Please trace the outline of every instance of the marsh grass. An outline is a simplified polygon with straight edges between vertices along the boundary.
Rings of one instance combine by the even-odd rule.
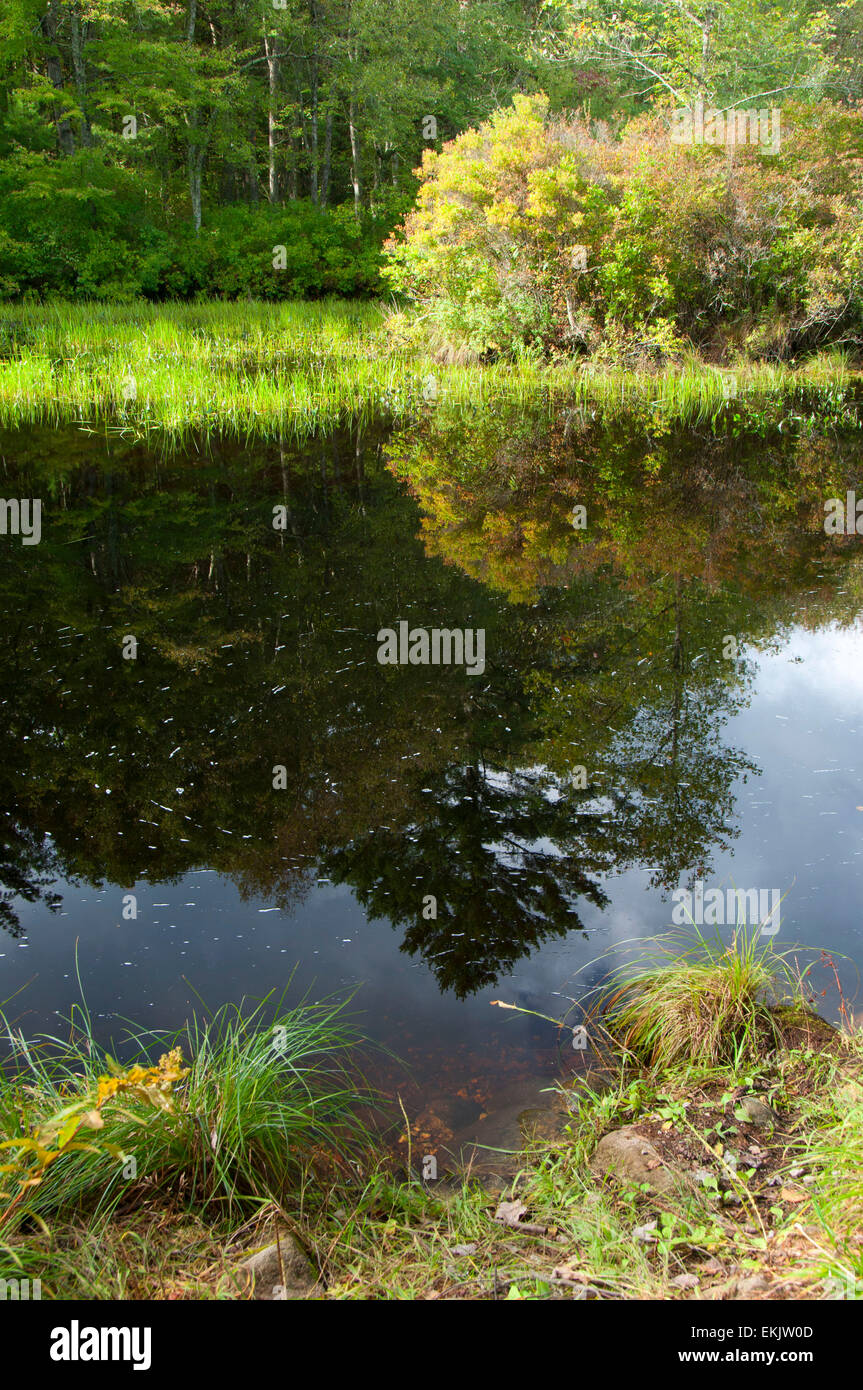
[[[824,354],[797,368],[771,364],[748,364],[728,373],[691,359],[658,371],[600,367],[576,359],[500,361],[484,364],[457,358],[447,363],[391,329],[382,305],[331,300],[277,304],[244,303],[6,306],[0,312],[0,426],[17,427],[39,423],[109,425],[142,437],[157,431],[176,437],[207,430],[297,436],[384,414],[400,421],[432,410],[422,392],[430,374],[436,378],[440,402],[464,411],[503,402],[519,405],[582,405],[607,416],[638,409],[660,422],[703,423],[754,411],[771,402],[795,401],[818,408],[838,402],[860,380],[840,353]]]
[[[763,1034],[760,1051],[748,1059],[738,1046],[728,1062],[678,1064],[648,1072],[625,1055],[612,1080],[595,1090],[574,1091],[570,1119],[557,1140],[535,1143],[524,1154],[511,1193],[524,1203],[530,1229],[508,1226],[495,1218],[499,1199],[473,1180],[425,1184],[384,1157],[378,1143],[354,1159],[323,1168],[304,1165],[319,1136],[308,1115],[312,1096],[325,1098],[318,1125],[328,1112],[345,1138],[340,1153],[357,1155],[352,1136],[363,1134],[344,1124],[343,1045],[351,1039],[334,1005],[294,1014],[281,1066],[274,1071],[268,1045],[272,1029],[264,1029],[259,1012],[222,1011],[210,1024],[192,1025],[182,1037],[139,1040],[149,1050],[182,1043],[195,1065],[178,1100],[177,1134],[168,1148],[153,1136],[151,1153],[157,1165],[123,1202],[82,1181],[68,1197],[59,1191],[25,1226],[0,1232],[0,1278],[41,1278],[44,1299],[231,1299],[249,1297],[235,1270],[249,1246],[255,1249],[274,1220],[286,1221],[310,1253],[321,1277],[313,1297],[332,1300],[649,1300],[734,1297],[728,1286],[763,1269],[773,1296],[783,1299],[863,1297],[863,1036],[828,1028],[796,1029],[799,1045],[775,1048]],[[752,1135],[741,1134],[734,1117],[735,1098],[744,1090],[766,1093],[781,1113],[783,1126],[756,1135],[766,1168],[759,1174],[742,1162],[733,1184],[740,1201],[729,1207],[715,1188],[685,1183],[672,1199],[645,1188],[597,1181],[589,1163],[599,1137],[623,1125],[645,1126],[678,1164],[711,1164],[717,1173],[727,1144],[742,1154]],[[35,1120],[107,1060],[79,1028],[79,1046],[62,1063],[19,1055],[17,1073],[0,1088],[5,1123],[14,1122],[23,1108]],[[713,960],[747,992],[774,975],[769,961],[740,947],[737,959]],[[292,1135],[297,1175],[286,1194],[282,1135]],[[181,1185],[181,1162],[195,1170],[198,1186]],[[693,968],[693,961],[669,966],[682,974]],[[237,1151],[247,1144],[255,1155],[244,1160]],[[279,1097],[296,1086],[288,1107]]]

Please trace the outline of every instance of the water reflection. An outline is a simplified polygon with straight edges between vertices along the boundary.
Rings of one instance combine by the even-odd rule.
[[[42,544],[0,547],[3,656],[0,678],[2,840],[0,924],[38,957],[46,912],[69,911],[79,889],[108,894],[118,920],[124,893],[142,904],[130,927],[142,941],[159,923],[152,904],[154,885],[183,885],[204,868],[253,907],[259,952],[275,948],[268,908],[311,922],[321,888],[349,889],[357,918],[397,929],[392,944],[425,966],[441,991],[458,1000],[486,989],[545,946],[582,937],[621,899],[615,884],[629,872],[644,873],[657,894],[708,875],[739,837],[741,788],[759,773],[755,744],[736,741],[761,661],[783,650],[793,632],[851,631],[861,607],[860,541],[824,535],[823,500],[856,485],[862,448],[854,430],[770,429],[748,436],[673,431],[652,420],[601,425],[565,414],[449,416],[442,408],[409,430],[311,440],[305,448],[211,440],[184,456],[162,457],[130,439],[46,431],[2,437],[6,495],[42,496]],[[486,630],[486,674],[474,679],[457,667],[380,666],[375,634],[400,622]],[[236,932],[211,953],[211,1003],[233,996],[239,950]],[[147,988],[171,996],[175,966],[164,965]],[[168,914],[182,932],[193,902]],[[323,969],[323,983],[343,982],[333,961]],[[285,507],[286,529],[273,529],[273,507]],[[585,529],[572,527],[573,507],[586,507]],[[83,950],[99,933],[79,920]],[[136,637],[136,659],[122,656],[127,636]],[[274,787],[274,767],[286,768],[286,786]],[[126,1012],[135,1015],[135,989],[125,991]]]

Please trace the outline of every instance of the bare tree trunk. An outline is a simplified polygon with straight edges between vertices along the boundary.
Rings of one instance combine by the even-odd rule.
[[[190,193],[194,226],[196,235],[200,232],[202,221],[202,172],[205,153],[204,147],[194,142],[190,141],[188,153],[188,169]]]
[[[349,131],[352,160],[351,174],[354,198],[355,214],[359,220],[361,207],[360,149],[359,133],[357,123],[357,110],[356,91],[353,87],[349,105]]]
[[[187,164],[193,223],[196,235],[199,233],[202,220],[202,173],[205,150],[205,146],[198,142],[198,122],[199,112],[197,106],[193,104],[186,119],[189,133]],[[197,15],[197,0],[189,0],[187,24],[187,44],[193,47]]]
[[[268,113],[268,194],[270,203],[279,202],[278,177],[276,159],[276,107],[279,71],[278,42],[277,38],[264,36],[264,44],[268,70],[269,88]]]
[[[44,38],[53,50],[46,53],[45,65],[47,77],[56,91],[61,91],[64,84],[62,68],[59,55],[54,47],[58,23],[58,0],[50,0],[47,12],[39,22]],[[68,118],[60,115],[60,110],[55,106],[54,117],[61,154],[68,155],[74,154],[75,146],[73,133]]]
[[[317,59],[315,55],[312,66],[311,93],[311,134],[310,189],[312,202],[317,206],[319,199],[318,174],[319,159],[318,154],[318,82]]]

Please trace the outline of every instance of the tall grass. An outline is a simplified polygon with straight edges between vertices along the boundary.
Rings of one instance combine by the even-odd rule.
[[[342,1004],[329,1000],[302,1004],[277,1018],[273,1026],[264,1026],[264,1002],[248,1012],[241,1006],[226,1006],[205,1023],[194,1017],[181,1032],[170,1037],[146,1033],[132,1038],[136,1061],[180,1046],[189,1069],[166,1109],[123,1095],[101,1109],[104,1124],[94,1141],[97,1152],[64,1152],[13,1207],[16,1221],[27,1215],[43,1218],[86,1210],[102,1216],[126,1201],[167,1198],[190,1210],[234,1218],[273,1200],[282,1201],[313,1158],[339,1163],[368,1136],[357,1109],[374,1098],[356,1071],[357,1047],[363,1041],[342,1016]],[[115,1064],[94,1040],[86,1013],[68,1040],[45,1035],[31,1042],[7,1028],[12,1063],[0,1077],[0,1125],[5,1139],[31,1135],[76,1098],[93,1092]],[[124,1160],[104,1150],[109,1144]]]
[[[143,435],[156,430],[174,436],[210,430],[297,435],[383,414],[402,420],[429,408],[423,390],[430,374],[436,378],[439,400],[467,410],[496,402],[578,404],[606,413],[643,409],[662,419],[698,425],[741,407],[815,393],[844,394],[858,379],[840,354],[824,354],[796,370],[772,363],[743,366],[730,375],[692,360],[660,371],[601,368],[575,360],[440,364],[423,350],[390,337],[383,308],[365,303],[322,301],[277,304],[245,303],[7,306],[0,311],[0,426],[86,421]]]

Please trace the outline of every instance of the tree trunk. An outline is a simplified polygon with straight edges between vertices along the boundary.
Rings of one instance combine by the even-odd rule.
[[[93,143],[92,132],[87,107],[86,70],[83,52],[83,39],[81,25],[80,2],[76,0],[70,10],[71,43],[72,61],[79,106],[81,110],[80,139],[85,146],[92,147]]]
[[[191,104],[187,119],[189,134],[187,164],[190,196],[195,234],[199,233],[202,220],[202,173],[205,150],[205,146],[198,141],[198,122],[199,112],[196,104]],[[187,27],[187,44],[193,47],[197,15],[197,0],[189,0]]]
[[[46,76],[55,90],[61,91],[64,84],[62,68],[59,56],[54,48],[58,21],[58,0],[51,0],[47,12],[39,22],[44,38],[53,51],[46,52],[45,62]],[[68,118],[60,115],[60,109],[54,107],[54,115],[59,147],[63,155],[74,155],[75,148],[73,132]]]
[[[188,171],[193,220],[196,235],[200,232],[202,220],[202,172],[205,153],[205,147],[196,143],[190,139],[188,154]]]
[[[264,41],[268,72],[269,86],[268,113],[268,194],[270,203],[279,202],[278,177],[276,159],[276,107],[279,71],[278,39],[265,36]]]
[[[332,151],[333,119],[333,111],[329,108],[326,119],[324,155],[324,159],[321,184],[321,207],[326,208],[328,204],[331,171]]]
[[[319,200],[319,179],[318,168],[319,164],[318,149],[319,144],[318,131],[318,82],[317,59],[313,56],[311,87],[311,130],[310,173],[310,193],[313,204],[317,205]]]
[[[349,131],[352,160],[351,174],[354,198],[355,216],[359,219],[361,207],[360,149],[359,133],[357,123],[357,108],[356,91],[355,86],[352,90],[349,105]]]

